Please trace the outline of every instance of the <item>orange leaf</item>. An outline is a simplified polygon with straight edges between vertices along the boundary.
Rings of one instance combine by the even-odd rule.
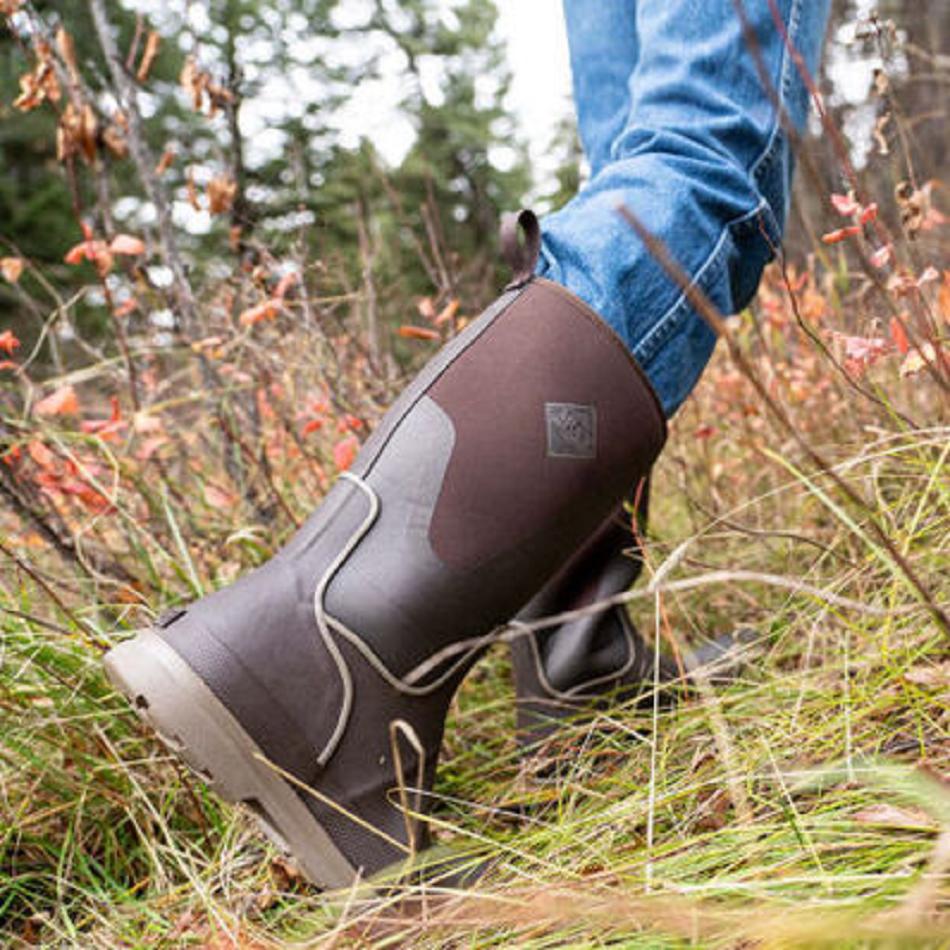
[[[230,210],[237,192],[237,183],[227,175],[220,175],[215,177],[208,183],[207,190],[209,205],[209,211],[213,214],[221,214]]]
[[[822,235],[821,239],[824,244],[831,245],[839,243],[862,232],[862,228],[858,225],[851,226],[835,230]]]
[[[105,242],[89,238],[71,248],[64,257],[66,264],[77,265],[85,261],[91,261],[96,262],[105,255],[108,255],[109,250]]]
[[[19,339],[14,335],[12,331],[8,329],[0,333],[0,349],[8,355],[12,356],[15,350],[19,348],[21,344]]]
[[[281,278],[274,291],[273,297],[278,300],[283,300],[287,293],[298,282],[298,274],[294,271],[290,271]]]
[[[342,471],[348,469],[354,461],[360,446],[359,440],[355,436],[351,435],[334,444],[333,453],[334,461],[338,469]]]
[[[79,404],[74,388],[70,385],[65,385],[56,390],[48,396],[36,403],[34,407],[35,414],[39,416],[49,416],[75,414],[79,413]]]
[[[144,254],[146,249],[144,242],[137,238],[127,234],[118,234],[112,241],[109,246],[109,251],[114,254],[130,256],[138,256]]]
[[[27,444],[27,450],[31,458],[40,468],[48,470],[54,468],[56,464],[56,457],[43,442],[33,440]]]
[[[115,316],[121,318],[129,315],[138,309],[138,302],[134,297],[130,297],[125,301],[117,306],[116,307],[113,312]]]
[[[153,30],[149,33],[138,70],[136,74],[136,78],[140,83],[145,82],[160,48],[161,38],[158,33]]]
[[[938,295],[939,308],[942,314],[944,321],[950,324],[950,270],[943,271],[943,280]]]
[[[858,212],[860,206],[856,200],[850,195],[832,194],[830,200],[835,210],[844,217],[851,217]]]
[[[455,317],[459,310],[460,302],[458,299],[452,299],[434,319],[435,326],[441,326],[451,321]]]
[[[905,313],[898,317],[892,317],[889,325],[890,335],[900,354],[905,355],[910,351],[910,344],[904,324],[907,314]]]
[[[878,215],[878,207],[877,203],[872,203],[862,209],[860,214],[859,223],[862,225],[866,225],[874,221]]]
[[[172,164],[176,156],[174,149],[170,148],[166,148],[155,167],[155,175],[160,177],[165,173]]]
[[[279,300],[269,299],[242,312],[239,317],[239,322],[245,326],[250,326],[266,320],[273,320],[281,311],[282,307]]]
[[[120,430],[127,424],[122,420],[119,402],[117,396],[110,396],[111,410],[110,417],[106,419],[83,420],[80,424],[80,430],[87,434],[95,434],[105,441],[113,441],[118,438]]]
[[[19,280],[24,268],[24,264],[23,260],[17,257],[4,257],[0,259],[0,273],[10,284],[16,284]]]
[[[399,336],[407,339],[426,340],[438,340],[440,337],[437,331],[427,328],[410,325],[401,325],[398,329]]]

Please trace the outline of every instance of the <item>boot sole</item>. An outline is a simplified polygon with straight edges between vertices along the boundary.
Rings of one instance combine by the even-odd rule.
[[[203,782],[228,802],[246,806],[258,820],[267,836],[296,860],[312,883],[324,889],[351,887],[358,874],[289,783],[267,764],[265,755],[232,714],[173,648],[152,630],[146,630],[110,650],[103,660],[108,679],[129,701],[137,714],[170,750],[177,754]]]

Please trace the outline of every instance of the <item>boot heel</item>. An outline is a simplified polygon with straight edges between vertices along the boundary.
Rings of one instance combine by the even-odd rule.
[[[294,855],[311,881],[321,887],[334,889],[350,886],[358,873],[340,852],[290,784],[268,765],[261,750],[229,711],[172,647],[153,631],[146,630],[109,651],[104,660],[107,676],[116,689],[125,695],[141,719],[216,793],[231,803],[246,805],[261,823],[266,834]]]

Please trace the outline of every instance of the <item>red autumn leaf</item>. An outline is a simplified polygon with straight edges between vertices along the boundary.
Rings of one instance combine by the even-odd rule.
[[[821,238],[822,242],[827,245],[831,245],[839,243],[862,232],[861,226],[857,225],[853,225],[826,233]]]
[[[336,443],[333,448],[333,453],[334,461],[338,469],[342,471],[348,469],[352,464],[356,456],[360,446],[359,440],[355,436],[350,435]]]
[[[95,261],[103,255],[108,253],[109,249],[105,242],[93,239],[87,239],[71,248],[64,257],[66,263],[72,265],[77,265],[85,261]]]
[[[844,365],[847,370],[854,375],[860,377],[868,367],[874,364],[891,349],[891,342],[884,338],[852,336],[836,333],[834,335],[844,347]]]
[[[19,368],[17,363],[13,361],[9,360],[0,361],[0,371],[7,370],[15,370]]]
[[[65,385],[56,390],[48,396],[36,403],[33,411],[39,416],[48,416],[78,414],[79,410],[79,403],[74,388],[70,385]]]
[[[121,318],[129,315],[138,309],[138,301],[133,297],[131,297],[122,303],[116,306],[113,312],[116,317]]]
[[[893,258],[893,248],[892,244],[888,243],[879,248],[870,255],[870,262],[874,268],[881,269],[890,263]]]
[[[298,282],[298,274],[294,270],[286,274],[281,278],[276,287],[273,294],[273,299],[278,300],[283,300],[287,293]]]
[[[874,221],[878,215],[878,207],[877,203],[872,203],[862,209],[860,214],[859,221],[860,225],[866,225]]]
[[[239,322],[245,326],[250,326],[268,320],[274,319],[282,311],[282,306],[279,300],[269,299],[242,312],[239,317]]]
[[[938,295],[938,301],[939,309],[943,317],[944,321],[950,324],[950,271],[946,270],[943,273],[943,280]]]
[[[27,448],[28,453],[33,461],[42,469],[49,470],[55,468],[56,464],[56,457],[45,444],[37,440],[33,440],[28,443]]]
[[[112,254],[131,256],[139,256],[145,253],[146,247],[142,240],[133,236],[126,234],[118,234],[111,242],[108,249]]]
[[[15,350],[19,348],[21,344],[19,339],[14,335],[12,331],[8,329],[0,333],[0,351],[12,356]]]
[[[161,177],[165,173],[175,160],[176,154],[175,150],[171,148],[166,148],[159,160],[155,168],[154,173],[156,176]]]
[[[139,461],[144,462],[149,460],[155,452],[169,441],[167,437],[163,436],[155,436],[144,440],[139,448],[135,453],[135,458]]]
[[[440,339],[439,332],[428,328],[411,325],[403,325],[398,328],[398,335],[403,338],[430,341]]]
[[[322,429],[325,423],[324,419],[314,418],[305,423],[301,430],[301,435],[304,437]]]
[[[117,439],[120,431],[127,424],[122,420],[118,398],[113,395],[110,399],[111,405],[111,413],[109,418],[105,419],[85,420],[80,423],[80,429],[83,433],[98,435],[103,441],[113,441]]]
[[[906,314],[902,314],[901,317],[892,317],[889,325],[890,335],[897,349],[901,355],[906,355],[910,349],[910,342],[903,323],[906,318]]]
[[[337,432],[342,433],[359,431],[364,428],[364,423],[360,418],[352,414],[346,414],[337,421]]]
[[[859,211],[860,206],[851,195],[831,194],[831,202],[835,210],[844,217],[852,217]]]

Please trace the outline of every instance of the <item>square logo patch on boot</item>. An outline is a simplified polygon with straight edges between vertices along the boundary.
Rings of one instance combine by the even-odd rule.
[[[547,441],[547,453],[549,457],[592,459],[596,457],[596,411],[593,406],[564,403],[545,403],[545,410]]]

